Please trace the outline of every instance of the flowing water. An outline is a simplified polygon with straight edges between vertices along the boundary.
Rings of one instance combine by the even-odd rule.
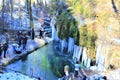
[[[41,77],[42,79],[43,80],[57,80],[57,78],[55,74],[56,73],[58,77],[64,76],[60,73],[63,73],[63,67],[66,65],[71,65],[69,61],[68,62],[66,57],[65,59],[65,57],[56,55],[56,51],[52,48],[55,48],[53,47],[53,43],[52,42],[47,45],[43,47],[42,47],[36,51],[28,55],[25,59],[17,61],[14,63],[7,66],[7,68],[24,73],[30,76]]]

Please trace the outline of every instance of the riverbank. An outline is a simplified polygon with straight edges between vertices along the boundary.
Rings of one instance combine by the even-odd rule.
[[[6,58],[1,57],[3,58],[0,60],[0,66],[5,66],[18,60],[19,60],[24,57],[36,50],[43,46],[52,41],[52,39],[47,37],[43,39],[41,39],[35,38],[34,40],[28,39],[26,46],[26,49],[25,50],[21,50],[21,53],[20,54],[16,54],[14,51],[13,46],[13,44],[10,44],[6,55]],[[22,45],[20,48],[21,48],[24,46]],[[3,57],[3,52],[2,55]]]
[[[7,72],[9,73],[5,73],[1,74],[0,72],[0,80],[37,80],[39,79],[28,77],[30,76],[25,75],[15,72]]]

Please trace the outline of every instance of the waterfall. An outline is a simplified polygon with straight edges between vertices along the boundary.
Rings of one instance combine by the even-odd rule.
[[[46,0],[42,0],[42,1],[44,5],[45,7],[46,5]]]
[[[69,36],[68,43],[68,53],[72,53],[74,48],[74,39],[70,37]]]
[[[86,67],[89,68],[90,67],[91,59],[89,58],[88,57]]]
[[[74,46],[74,50],[73,57],[74,61],[76,58],[79,62],[80,58],[82,51],[82,47],[75,45]]]
[[[87,61],[87,57],[86,50],[87,50],[84,46],[82,56],[82,62],[86,67]]]
[[[54,17],[52,17],[50,24],[50,25],[52,29],[52,39],[56,41],[60,40],[59,39],[57,35],[57,30],[56,30],[54,25],[55,25]]]
[[[101,51],[102,49],[102,45],[98,45],[97,51],[96,54],[96,66],[98,71],[104,71],[105,69],[104,63],[105,59]]]
[[[78,61],[78,56],[77,55],[79,51],[79,46],[75,45],[74,44],[74,48],[73,59],[77,59]]]
[[[78,61],[79,59],[80,61],[80,57],[82,53],[82,47],[81,46],[77,46],[79,47],[79,50],[76,56]]]
[[[54,25],[54,17],[52,17],[50,24],[50,25],[52,28],[52,37],[54,41],[55,28]]]
[[[67,46],[67,44],[66,39],[62,39],[64,40],[61,40],[61,51],[65,51],[64,50]]]
[[[78,57],[79,55],[78,60],[80,60],[80,57],[82,53],[82,48],[84,48],[80,46],[80,49],[78,55]]]
[[[100,55],[99,60],[99,62],[97,66],[97,70],[100,71],[105,71],[104,60],[104,56],[102,55]]]
[[[101,50],[102,46],[100,45],[99,44],[97,49],[96,56],[96,63],[98,66],[99,60],[99,59],[100,55],[99,57]]]

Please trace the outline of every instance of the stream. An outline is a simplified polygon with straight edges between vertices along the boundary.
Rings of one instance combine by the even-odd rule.
[[[72,65],[64,55],[64,57],[62,56],[57,55],[53,45],[53,42],[52,42],[50,43],[45,46],[44,46],[30,54],[25,58],[21,60],[15,62],[7,66],[8,69],[14,70],[19,72],[22,73],[29,75],[30,77],[34,76],[35,77],[39,77],[43,80],[57,80],[58,77],[62,77],[64,73],[63,74],[64,67],[65,65],[69,65],[71,69],[72,66],[72,69],[70,70],[74,70],[73,69]]]

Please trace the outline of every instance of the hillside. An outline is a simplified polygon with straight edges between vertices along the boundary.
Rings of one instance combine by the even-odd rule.
[[[105,1],[103,0],[99,1],[101,0],[96,0],[96,5],[95,10],[97,17],[97,19],[95,19],[99,22],[96,22],[96,30],[98,38],[96,42],[96,46],[100,45],[102,46],[101,48],[101,52],[105,57],[105,64],[107,68],[110,64],[115,66],[116,67],[120,67],[120,61],[119,63],[120,57],[120,53],[119,55],[120,49],[120,16],[119,11],[120,9],[118,4],[120,3],[119,1],[115,0],[105,0]],[[116,5],[117,12],[115,11],[115,7]]]
[[[92,59],[94,61],[98,62],[106,69],[108,69],[111,65],[115,68],[119,68],[120,66],[120,61],[119,63],[120,57],[120,53],[119,55],[120,49],[120,27],[120,4],[119,6],[120,1],[116,0],[76,0],[66,0],[66,2],[64,2],[61,0],[57,3],[56,10],[57,14],[56,19],[56,25],[58,29],[58,37],[62,40],[66,40],[68,43],[69,45],[69,41],[67,41],[69,37],[72,37],[74,41],[74,44],[80,46],[87,48],[86,54],[87,52],[87,57]],[[59,2],[62,1],[61,3]]]

